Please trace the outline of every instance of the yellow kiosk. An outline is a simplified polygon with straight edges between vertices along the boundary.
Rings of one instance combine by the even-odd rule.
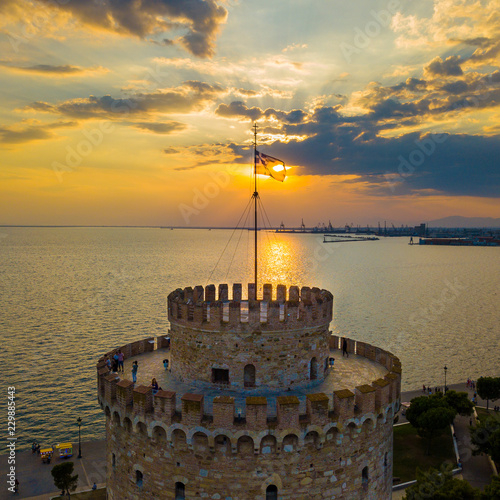
[[[48,448],[44,448],[40,449],[40,455],[42,462],[42,463],[46,463],[49,464],[52,458],[53,452],[54,451],[52,447],[46,447]]]
[[[56,445],[56,447],[59,451],[59,458],[68,458],[72,456],[72,443],[63,443]]]

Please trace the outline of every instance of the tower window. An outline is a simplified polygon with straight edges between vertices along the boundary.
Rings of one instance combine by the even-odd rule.
[[[212,368],[212,383],[227,384],[229,384],[229,370],[225,369],[220,369]]]
[[[255,387],[255,374],[256,376],[255,366],[251,364],[245,366],[244,371],[244,387]]]
[[[143,485],[143,474],[140,470],[136,470],[136,484],[140,489]]]
[[[274,485],[269,485],[266,490],[266,500],[278,500],[278,490],[276,486]]]
[[[369,478],[368,467],[369,466],[365,466],[362,471],[362,486],[366,491],[368,487]]]
[[[185,500],[185,486],[182,482],[179,482],[175,483],[175,500]]]
[[[112,466],[115,467],[116,465],[116,457],[114,453],[112,453]]]

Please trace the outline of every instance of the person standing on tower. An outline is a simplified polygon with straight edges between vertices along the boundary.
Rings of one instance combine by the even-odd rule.
[[[138,361],[134,361],[132,367],[132,379],[135,384],[137,381]]]
[[[343,340],[342,348],[343,354],[343,358],[345,354],[348,358],[349,356],[349,354],[347,350],[347,341],[345,337]]]

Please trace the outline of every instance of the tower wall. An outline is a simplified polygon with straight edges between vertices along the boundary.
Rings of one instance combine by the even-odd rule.
[[[98,374],[99,400],[106,413],[107,445],[107,497],[113,500],[156,498],[174,500],[176,483],[184,486],[186,499],[206,498],[240,500],[265,500],[268,485],[277,486],[279,499],[390,499],[392,494],[392,433],[393,417],[400,403],[401,364],[394,355],[374,346],[348,339],[351,351],[387,367],[387,373],[384,377],[354,388],[336,390],[333,394],[307,394],[306,412],[301,414],[296,396],[278,396],[276,416],[268,411],[268,400],[264,397],[247,397],[242,416],[236,415],[234,399],[228,396],[215,397],[210,414],[205,411],[205,398],[203,394],[177,394],[169,391],[159,391],[153,398],[150,387],[136,386],[107,372],[102,358],[97,366]],[[332,349],[342,348],[338,336],[327,339]],[[147,338],[142,345],[134,343],[136,351],[150,345]],[[182,402],[182,411],[176,411],[176,398]],[[120,349],[126,353],[127,345]]]
[[[235,388],[250,389],[254,387],[286,388],[299,386],[315,380],[322,381],[328,368],[329,344],[329,324],[332,319],[333,297],[330,292],[316,288],[277,286],[275,291],[271,285],[264,285],[262,298],[257,300],[254,284],[249,284],[247,297],[244,301],[241,284],[233,285],[231,301],[229,297],[229,286],[220,284],[217,293],[214,286],[179,289],[168,296],[168,314],[170,325],[172,371],[179,378],[186,381],[195,380],[214,385],[229,385]]]

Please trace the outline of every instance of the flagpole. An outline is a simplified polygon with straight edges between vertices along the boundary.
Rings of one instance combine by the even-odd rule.
[[[257,266],[258,248],[257,225],[258,221],[257,214],[257,202],[258,198],[257,183],[256,160],[257,132],[257,124],[254,124],[254,191],[253,195],[254,201],[254,272],[255,292],[257,295],[257,276],[258,270]]]

